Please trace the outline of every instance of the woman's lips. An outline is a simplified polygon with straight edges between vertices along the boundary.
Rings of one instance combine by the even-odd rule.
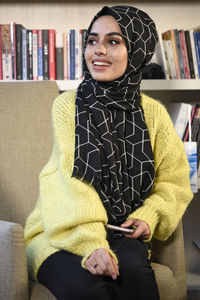
[[[98,60],[93,60],[92,65],[93,63],[93,68],[96,70],[103,70],[109,68],[111,65],[111,63],[107,61],[101,60],[102,61]]]

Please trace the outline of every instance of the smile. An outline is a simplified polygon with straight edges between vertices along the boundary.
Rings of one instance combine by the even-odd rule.
[[[105,62],[94,61],[93,64],[96,66],[109,66],[112,64]]]

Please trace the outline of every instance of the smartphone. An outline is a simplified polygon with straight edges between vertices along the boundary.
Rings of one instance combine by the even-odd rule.
[[[125,228],[118,226],[107,224],[106,227],[108,229],[116,231],[127,234],[131,234],[135,231],[133,230],[135,229]]]

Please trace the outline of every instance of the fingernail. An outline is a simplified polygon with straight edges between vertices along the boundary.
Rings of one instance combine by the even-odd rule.
[[[112,275],[112,277],[114,280],[118,277],[116,275]]]

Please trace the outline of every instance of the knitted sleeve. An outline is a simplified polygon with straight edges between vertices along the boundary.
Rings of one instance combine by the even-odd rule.
[[[189,167],[183,144],[176,133],[171,120],[164,106],[155,101],[152,102],[149,98],[145,98],[143,106],[148,129],[149,130],[152,147],[154,155],[155,165],[155,179],[153,189],[149,197],[144,202],[143,206],[131,214],[129,218],[131,217],[145,221],[149,225],[151,232],[151,237],[153,236],[159,240],[165,240],[172,234],[181,218],[193,195],[190,188],[189,175]]]
[[[86,183],[71,176],[73,167],[74,151],[74,147],[75,143],[74,138],[75,123],[74,116],[74,91],[70,91],[62,94],[55,100],[52,112],[54,136],[54,150],[50,160],[40,174],[40,198],[41,212],[44,229],[47,239],[51,246],[59,249],[63,249],[75,254],[83,257],[82,262],[83,267],[86,260],[91,254],[95,250],[99,248],[104,248],[108,250],[113,257],[117,260],[116,255],[112,252],[106,239],[106,232],[104,226],[107,222],[107,215],[102,203],[99,198],[94,188]]]

